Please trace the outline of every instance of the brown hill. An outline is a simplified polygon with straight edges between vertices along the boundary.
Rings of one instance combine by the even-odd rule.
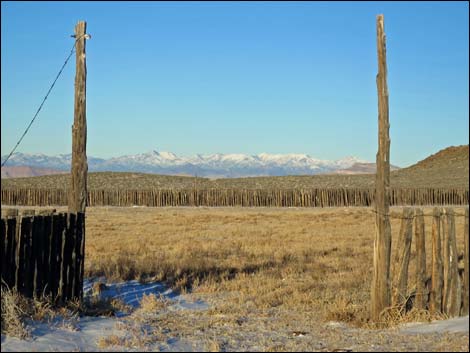
[[[459,146],[452,146],[444,149],[409,167],[391,173],[391,180],[402,184],[408,182],[417,185],[424,185],[428,184],[437,187],[469,187],[469,145],[463,145]]]
[[[8,166],[1,168],[1,178],[9,178],[28,177],[48,175],[59,174],[65,174],[68,172],[58,170],[32,167],[28,166]]]
[[[339,174],[304,176],[229,178],[211,180],[207,178],[201,178],[135,173],[112,172],[88,173],[88,189],[150,189],[154,188],[171,189],[184,189],[196,187],[202,189],[210,188],[233,189],[293,189],[326,188],[373,188],[375,183],[375,174]],[[429,187],[444,188],[469,188],[469,145],[454,147],[449,147],[409,167],[391,172],[391,187],[419,188]],[[67,188],[70,181],[70,174],[52,175],[24,178],[2,179],[2,188],[18,187],[31,188]]]
[[[407,168],[402,169],[405,170],[452,170],[455,168],[465,168],[468,172],[469,164],[469,145],[463,145],[459,146],[453,146],[446,148]]]

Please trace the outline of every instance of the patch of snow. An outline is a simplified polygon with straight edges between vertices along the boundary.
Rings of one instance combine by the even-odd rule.
[[[1,352],[7,352],[22,351],[26,352],[41,351],[100,351],[98,344],[99,340],[114,335],[122,338],[127,334],[122,328],[125,317],[124,313],[118,313],[115,317],[80,317],[73,319],[60,319],[50,323],[31,321],[27,322],[27,328],[31,333],[32,338],[22,339],[1,335]],[[173,302],[167,309],[171,310],[205,310],[209,308],[208,304],[202,301],[192,301],[190,295],[180,295],[160,283],[154,283],[142,284],[137,281],[124,282],[107,284],[100,294],[103,298],[118,298],[128,305],[137,308],[142,297],[150,294],[161,295]],[[156,346],[148,347],[155,351],[181,352],[186,351],[203,351],[203,347],[195,347],[189,342],[177,339],[170,339],[165,342],[161,342]],[[84,297],[91,296],[93,284],[98,281],[106,284],[105,278],[84,279]],[[118,346],[113,346],[103,349],[107,351],[139,351],[138,347],[134,349]]]
[[[97,341],[102,337],[106,337],[112,335],[121,335],[125,334],[116,328],[117,318],[88,317],[84,317],[79,320],[75,331],[53,326],[47,323],[39,322],[32,322],[27,327],[31,329],[32,339],[21,340],[17,338],[1,335],[1,348],[2,352],[19,352],[23,351],[27,352],[40,351],[97,351]]]
[[[445,332],[469,332],[469,315],[445,320],[434,321],[430,323],[411,323],[403,325],[399,332],[413,334],[438,333]]]
[[[209,308],[207,303],[200,301],[193,302],[188,300],[189,296],[177,294],[172,290],[157,282],[156,283],[142,284],[135,280],[108,284],[101,292],[101,298],[114,298],[122,300],[125,304],[137,309],[143,296],[151,294],[161,295],[173,302],[168,309],[191,310],[205,310]],[[94,279],[84,279],[84,296],[90,296],[91,294],[93,284],[98,281],[105,282],[104,278],[98,278]]]

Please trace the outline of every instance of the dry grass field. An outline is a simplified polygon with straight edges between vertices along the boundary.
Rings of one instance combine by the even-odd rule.
[[[277,330],[286,334],[297,331],[314,332],[323,330],[320,342],[335,342],[338,346],[351,344],[351,336],[337,337],[342,326],[329,329],[322,325],[330,321],[339,321],[362,329],[353,334],[356,349],[373,350],[375,345],[393,350],[443,350],[447,349],[468,350],[468,334],[428,335],[403,339],[398,333],[363,330],[375,328],[368,320],[369,293],[372,276],[372,261],[375,217],[370,208],[301,209],[217,208],[111,208],[91,208],[87,209],[86,276],[105,276],[110,280],[123,280],[132,279],[164,281],[175,289],[191,292],[211,304],[211,310],[190,315],[174,314],[162,317],[158,327],[182,336],[191,335],[199,329],[214,334],[213,344],[220,349],[229,349],[232,340],[243,340],[248,346],[252,332]],[[257,342],[263,350],[299,350],[320,349],[320,346],[305,346],[297,341],[275,342]],[[426,312],[411,312],[408,317],[399,317],[393,322],[383,322],[381,327],[392,327],[396,324],[419,319],[430,319]],[[463,252],[463,217],[456,217],[456,224],[459,253]],[[401,221],[392,218],[392,257]],[[426,228],[428,265],[430,260],[431,217],[426,217]],[[410,288],[414,283],[414,265],[415,251],[413,242],[412,247],[410,275]],[[401,208],[392,208],[392,214],[401,215]],[[431,214],[432,208],[425,208],[425,214]],[[260,338],[255,335],[251,344]],[[463,208],[456,208],[457,212],[462,213]]]

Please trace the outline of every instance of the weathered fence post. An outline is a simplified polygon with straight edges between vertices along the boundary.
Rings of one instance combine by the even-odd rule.
[[[460,278],[458,272],[458,257],[456,237],[455,221],[455,217],[454,210],[451,208],[448,209],[449,220],[450,262],[450,269],[449,273],[450,277],[450,291],[447,304],[448,314],[451,316],[458,316],[460,312],[461,300],[461,283]]]
[[[450,244],[449,237],[450,239],[449,226],[449,217],[447,211],[449,210],[446,208],[442,208],[441,213],[441,229],[442,247],[443,269],[443,278],[442,301],[442,312],[446,314],[448,313],[447,307],[448,299],[450,292]]]
[[[444,272],[443,289],[442,312],[450,316],[455,316],[459,315],[460,309],[461,292],[460,279],[458,273],[458,262],[455,231],[455,218],[453,208],[446,208],[445,210],[446,216],[443,223],[444,238],[443,244],[444,252],[443,250]]]
[[[82,219],[80,213],[85,213],[87,202],[87,173],[88,169],[86,151],[87,134],[86,113],[86,58],[85,50],[86,44],[85,40],[90,38],[86,31],[86,22],[80,20],[75,27],[76,55],[75,95],[74,116],[74,123],[72,129],[72,155],[71,182],[70,193],[68,199],[68,210],[69,214],[67,220],[69,231],[65,233],[65,237],[63,240],[63,248],[67,250],[64,254],[62,272],[66,269],[72,273],[63,273],[59,292],[62,296],[62,299],[69,299],[72,297],[82,297],[85,232],[85,222],[83,216],[83,222],[76,222],[77,219]],[[80,238],[77,243],[77,233]]]
[[[416,256],[416,288],[415,307],[418,309],[425,309],[427,301],[426,274],[426,263],[425,240],[425,228],[424,217],[422,209],[418,208],[416,211],[415,226],[415,234]]]
[[[441,213],[438,208],[434,208],[433,212],[432,235],[432,258],[431,281],[431,285],[430,300],[429,309],[431,313],[441,312],[442,308],[442,294],[443,276],[442,249],[441,245],[440,218]]]
[[[408,271],[409,267],[410,254],[411,250],[413,217],[414,212],[411,208],[405,207],[403,211],[403,217],[400,230],[399,237],[395,254],[394,267],[392,285],[392,301],[393,305],[403,308],[406,302],[407,296]]]
[[[381,312],[391,304],[390,277],[391,231],[389,217],[389,201],[390,167],[389,159],[390,151],[389,126],[388,91],[387,84],[386,49],[383,15],[377,15],[377,42],[378,64],[378,72],[376,80],[378,93],[378,123],[379,127],[378,142],[378,152],[376,158],[377,169],[376,176],[376,196],[375,200],[376,220],[376,234],[374,244],[374,261],[373,265],[374,269],[371,294],[371,316],[373,320],[378,321]]]
[[[72,155],[71,178],[71,184],[70,193],[68,199],[68,206],[69,212],[75,213],[80,212],[85,212],[87,196],[87,172],[88,168],[87,164],[86,147],[87,134],[86,117],[86,70],[85,47],[86,22],[80,20],[75,27],[76,49],[76,65],[75,88],[74,119],[74,123],[72,127]]]

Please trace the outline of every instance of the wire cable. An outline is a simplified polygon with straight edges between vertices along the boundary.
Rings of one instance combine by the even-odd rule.
[[[63,65],[62,66],[44,98],[36,112],[33,118],[16,144],[5,160],[2,162],[1,166],[3,167],[12,155],[23,139],[29,130],[31,126],[41,110],[43,106],[54,86],[56,82],[62,73],[71,56],[73,55],[74,51],[77,41],[83,37],[84,36],[86,36],[86,33],[75,40],[71,50]]]

